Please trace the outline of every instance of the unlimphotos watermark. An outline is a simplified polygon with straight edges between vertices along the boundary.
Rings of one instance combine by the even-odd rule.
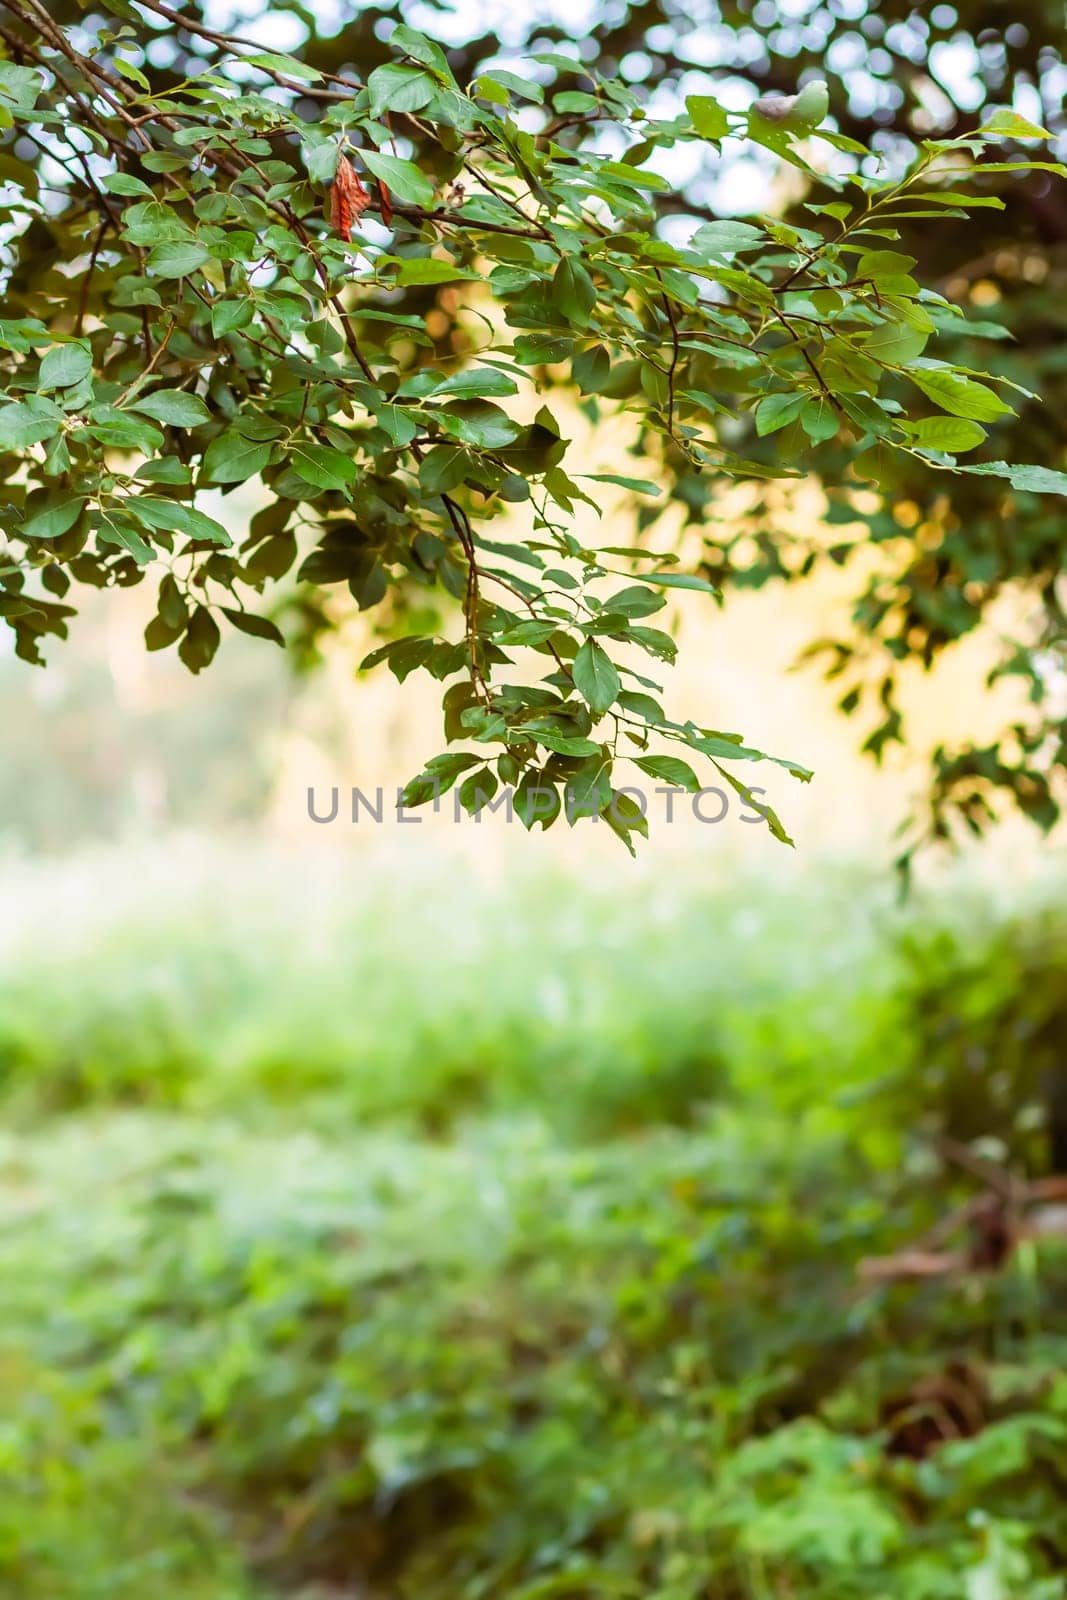
[[[584,818],[597,822],[601,810],[568,787],[562,794],[553,786],[477,790],[463,803],[460,789],[452,789],[450,805],[440,785],[435,785],[432,796],[416,807],[404,805],[404,789],[378,785],[369,791],[353,786],[348,793],[343,820],[352,824],[375,825],[391,824],[419,825],[428,813],[446,816],[452,823],[481,822],[483,815],[502,816],[506,823],[547,821],[562,811],[569,823]],[[690,791],[680,787],[657,786],[652,790],[628,785],[615,790],[606,809],[614,822],[631,827],[637,814],[646,819],[653,808],[668,825],[688,816],[705,825],[716,825],[727,819],[734,804],[739,822],[757,825],[767,823],[767,812],[757,799],[767,793],[763,788],[751,787],[743,798],[713,786]],[[342,789],[332,785],[325,800],[311,785],[307,790],[307,815],[314,824],[331,825],[342,819]]]

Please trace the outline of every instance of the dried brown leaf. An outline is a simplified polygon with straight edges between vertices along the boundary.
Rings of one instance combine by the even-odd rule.
[[[336,175],[330,189],[330,222],[336,233],[345,241],[350,241],[352,226],[358,224],[361,216],[371,203],[371,198],[351,162],[343,156],[338,163]]]

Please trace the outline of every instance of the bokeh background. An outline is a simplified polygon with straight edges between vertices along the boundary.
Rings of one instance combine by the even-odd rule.
[[[895,836],[939,743],[990,739],[1023,705],[1023,690],[984,681],[1004,635],[1024,632],[1032,602],[1009,584],[930,670],[900,674],[908,737],[875,766],[817,673],[794,665],[810,640],[850,629],[851,575],[820,570],[809,580],[735,591],[724,608],[686,596],[673,703],[816,769],[811,786],[768,776],[767,792],[798,844],[792,852],[732,813],[717,826],[658,817],[636,863],[597,827],[529,834],[502,818],[347,821],[349,788],[395,790],[438,744],[436,686],[356,674],[374,623],[353,615],[302,675],[266,643],[232,637],[204,679],[142,648],[147,602],[136,590],[94,597],[44,673],[0,654],[0,1594],[16,1600],[594,1600],[616,1595],[671,1600],[1051,1600],[1067,1594],[1067,1192],[1067,928],[1064,839],[1011,817],[958,855],[923,855],[908,899],[898,897]],[[263,43],[369,67],[398,14],[476,61],[519,52],[525,37],[569,38],[664,92],[747,95],[823,71],[846,131],[959,129],[989,101],[1053,121],[1066,81],[1053,5],[827,5],[530,7],[515,16],[470,4],[242,9]],[[1043,189],[1011,216],[1018,251],[976,234],[971,254],[991,258],[958,292],[1031,320],[1027,349],[1050,397],[1026,458],[1060,464],[1063,369],[1053,295],[1067,224]],[[724,170],[702,199],[727,211],[780,201],[770,174]],[[814,483],[779,515],[817,536],[826,505]],[[336,784],[341,815],[327,827],[308,818],[309,786],[321,811]],[[258,503],[244,490],[219,505],[237,527]]]

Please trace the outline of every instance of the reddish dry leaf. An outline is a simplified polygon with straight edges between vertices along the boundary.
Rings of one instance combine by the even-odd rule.
[[[380,211],[383,224],[387,227],[391,225],[393,217],[393,211],[390,192],[387,186],[379,180],[379,191]]]
[[[336,175],[330,189],[330,224],[344,241],[350,241],[353,223],[357,225],[362,214],[371,203],[371,198],[350,161],[342,156],[338,163]]]

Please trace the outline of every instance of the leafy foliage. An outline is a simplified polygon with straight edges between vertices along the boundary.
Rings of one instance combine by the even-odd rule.
[[[620,762],[671,764],[671,786],[700,787],[699,773],[663,750],[677,745],[748,797],[731,763],[765,758],[736,735],[668,716],[649,672],[675,655],[671,634],[648,623],[674,587],[716,592],[710,578],[675,571],[675,553],[644,543],[586,548],[569,527],[576,504],[597,505],[597,475],[578,470],[542,387],[566,381],[592,419],[634,412],[641,454],[663,462],[690,508],[722,482],[794,478],[798,455],[836,480],[900,455],[930,471],[999,474],[1027,492],[1061,492],[1067,479],[1053,469],[959,462],[1013,406],[1019,383],[931,353],[960,310],[913,275],[917,259],[895,248],[901,216],[966,216],[970,174],[1050,166],[1030,159],[980,161],[1003,138],[1044,138],[1043,130],[1008,112],[957,138],[925,141],[906,171],[884,172],[850,136],[817,130],[833,171],[816,173],[808,145],[827,98],[810,85],[789,108],[734,113],[703,95],[669,118],[654,117],[625,82],[582,69],[583,88],[546,95],[540,80],[574,62],[535,50],[526,74],[486,69],[464,86],[435,42],[402,26],[364,84],[188,24],[212,48],[208,71],[158,86],[145,47],[155,29],[119,0],[104,8],[122,24],[96,30],[92,50],[30,0],[11,0],[0,93],[13,153],[6,159],[10,318],[0,326],[10,398],[0,415],[12,523],[1,607],[23,658],[38,661],[42,637],[66,633],[72,583],[135,584],[163,569],[148,647],[175,648],[193,673],[211,665],[225,625],[305,651],[350,603],[384,610],[391,638],[365,661],[444,682],[445,738],[474,748],[433,758],[407,790],[414,805],[453,787],[464,809],[512,802],[526,826],[599,814],[629,847],[648,824],[620,777]],[[712,220],[673,244],[657,224],[673,186],[659,169],[694,146],[699,154],[742,137],[844,197],[809,207],[803,222]],[[230,490],[258,477],[272,497],[238,539],[193,501],[199,489]],[[459,604],[465,625],[459,641],[419,624],[435,590]],[[435,345],[437,302],[463,309],[460,349]],[[291,572],[305,585],[266,617],[257,598]],[[763,449],[743,448],[749,416]],[[414,291],[417,310],[398,310],[401,291]]]
[[[755,494],[741,526],[708,517],[707,483],[683,470],[674,494],[704,537],[707,576],[722,588],[797,581],[825,566],[854,571],[853,627],[837,632],[816,655],[843,711],[862,725],[865,751],[881,762],[910,732],[897,687],[903,664],[929,668],[979,629],[997,654],[990,678],[1022,691],[981,744],[949,722],[935,756],[915,838],[944,838],[960,824],[976,833],[1008,802],[1046,829],[1059,813],[1062,798],[1063,708],[1058,686],[1066,634],[1062,607],[1063,521],[1057,501],[991,474],[957,475],[947,495],[944,478],[912,454],[881,458],[878,497],[855,497],[843,485],[831,495],[832,542],[791,535],[783,526],[776,497]],[[670,0],[624,0],[597,20],[597,58],[639,92],[687,103],[714,136],[723,129],[715,95],[742,105],[747,95],[787,94],[815,79],[828,81],[834,117],[841,131],[904,165],[928,138],[964,135],[1008,106],[1065,138],[1063,16],[1058,0],[1025,0],[1007,9],[972,3],[918,9],[908,0],[841,5],[812,0],[789,13],[759,0],[700,0],[695,10]],[[955,324],[957,357],[968,367],[989,360],[1041,400],[1021,398],[972,460],[1035,460],[1063,469],[1066,387],[1061,350],[1067,327],[1067,188],[1040,167],[1027,175],[989,170],[981,186],[981,226],[934,228],[924,207],[897,217],[901,246],[968,316]],[[503,44],[494,31],[450,41],[456,74],[472,78],[487,64],[512,60],[521,38],[535,39],[558,52],[550,81],[560,90],[579,89],[586,43],[581,22],[536,8]],[[321,68],[372,67],[384,58],[387,23],[376,14],[334,36],[309,38],[301,53]],[[709,145],[709,157],[685,173],[678,192],[658,196],[660,211],[682,224],[713,216],[720,169]],[[971,340],[974,317],[1003,332],[991,356]],[[836,198],[811,181],[785,212],[803,221],[805,203]],[[1006,165],[1025,147],[1006,134],[1001,149]],[[391,0],[385,17],[408,15],[408,0]],[[1006,599],[1016,622],[1002,630]],[[183,48],[174,40],[175,71]],[[445,13],[432,26],[448,29]]]

